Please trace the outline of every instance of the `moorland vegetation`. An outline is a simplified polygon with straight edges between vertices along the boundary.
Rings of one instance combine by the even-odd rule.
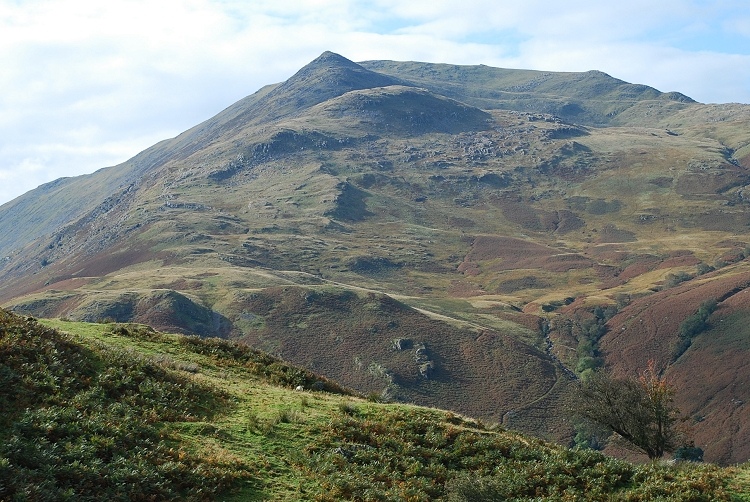
[[[0,500],[276,500],[631,500],[745,500],[750,478],[747,467],[723,468],[708,464],[628,463],[592,450],[570,449],[445,411],[365,399],[325,379],[234,342],[159,333],[143,325],[82,323],[62,320],[37,320],[0,310],[0,424]]]

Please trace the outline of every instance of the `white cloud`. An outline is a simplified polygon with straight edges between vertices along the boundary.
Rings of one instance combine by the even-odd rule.
[[[724,27],[729,31],[740,35],[747,38],[750,38],[750,15],[746,15],[743,17],[736,17],[729,19],[724,23]]]
[[[36,158],[26,158],[21,160],[17,163],[0,170],[0,199],[8,200],[19,194],[17,190],[27,191],[32,189],[39,185],[41,180],[47,179],[42,173],[45,169],[45,163],[44,159]]]
[[[159,140],[180,133],[268,83],[280,82],[325,50],[332,50],[354,60],[393,59],[571,71],[599,69],[625,80],[651,85],[662,90],[678,90],[702,101],[750,101],[750,44],[730,44],[750,37],[750,8],[731,2],[705,2],[698,0],[634,0],[616,3],[588,0],[507,2],[492,0],[465,0],[459,4],[445,0],[253,0],[107,0],[0,0],[0,177],[3,181],[0,203],[54,178],[86,172],[123,161]],[[717,33],[725,35],[730,49],[719,48]]]

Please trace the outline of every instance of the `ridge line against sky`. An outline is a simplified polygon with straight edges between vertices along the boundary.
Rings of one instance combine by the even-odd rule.
[[[50,180],[87,173],[124,161],[157,142],[179,134],[267,84],[281,82],[328,49],[355,61],[376,59],[461,64],[554,71],[601,70],[617,78],[667,91],[679,91],[701,102],[750,102],[750,2],[739,0],[698,1],[680,0],[605,2],[590,0],[547,1],[445,0],[374,0],[366,1],[324,0],[107,0],[0,0],[0,205]]]

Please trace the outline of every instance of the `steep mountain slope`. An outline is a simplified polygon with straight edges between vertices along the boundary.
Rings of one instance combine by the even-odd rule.
[[[91,212],[115,192],[128,189],[148,176],[154,170],[175,159],[183,159],[233,131],[298,113],[306,108],[355,89],[362,89],[398,84],[398,80],[366,70],[340,56],[327,52],[322,55],[281,85],[267,87],[231,106],[216,116],[173,139],[161,142],[121,165],[71,180],[63,179],[44,185],[8,203],[0,220],[0,255],[4,255],[34,239],[78,219]],[[71,192],[84,193],[94,196],[85,198],[71,196]],[[76,186],[71,190],[66,189],[72,181]]]
[[[747,430],[750,414],[744,413],[750,368],[740,363],[747,354],[748,332],[723,330],[720,320],[729,311],[736,327],[748,312],[738,299],[747,286],[750,213],[745,190],[750,184],[750,107],[743,105],[701,105],[681,95],[628,84],[598,72],[560,74],[418,63],[367,62],[360,65],[326,52],[284,83],[268,86],[176,138],[158,144],[124,164],[38,189],[0,208],[0,229],[23,228],[14,241],[6,237],[0,279],[0,302],[16,310],[42,316],[146,322],[171,331],[238,338],[369,393],[452,409],[567,442],[575,431],[560,412],[578,375],[604,363],[621,372],[639,372],[652,358],[680,384],[679,403],[695,420],[696,435],[708,458],[736,463],[748,457],[748,436],[726,432]],[[682,324],[709,298],[719,302],[705,329],[678,358],[672,355]],[[699,363],[705,356],[732,352],[737,358],[727,372],[717,373]],[[633,319],[661,319],[653,326]]]

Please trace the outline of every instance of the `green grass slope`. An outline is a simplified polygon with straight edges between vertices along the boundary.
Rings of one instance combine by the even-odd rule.
[[[162,334],[140,325],[96,324],[35,320],[0,311],[0,500],[395,500],[742,500],[749,481],[747,468],[722,469],[711,465],[634,465],[592,452],[565,449],[439,410],[369,402],[352,395],[331,382],[247,347],[224,341]]]

